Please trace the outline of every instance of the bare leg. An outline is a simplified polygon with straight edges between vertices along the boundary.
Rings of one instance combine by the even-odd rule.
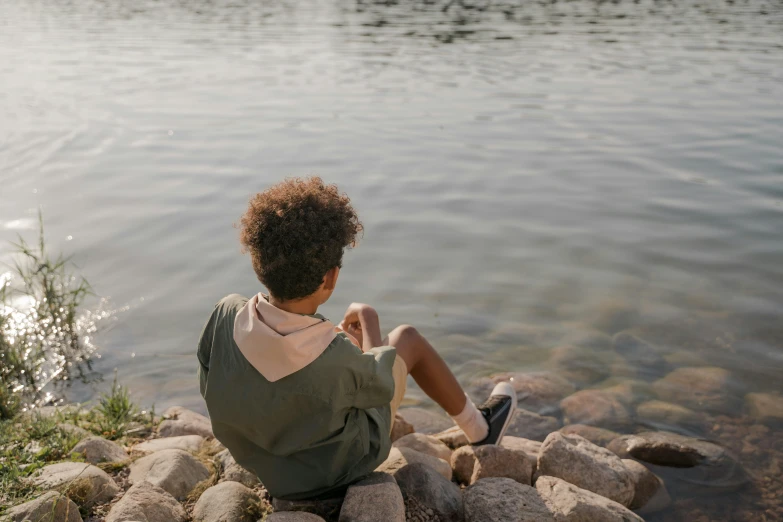
[[[429,342],[413,327],[409,325],[403,325],[394,329],[385,340],[383,344],[396,347],[397,353],[405,362],[409,373],[425,393],[436,402],[451,416],[457,416],[465,407],[467,399],[463,390],[453,374]]]

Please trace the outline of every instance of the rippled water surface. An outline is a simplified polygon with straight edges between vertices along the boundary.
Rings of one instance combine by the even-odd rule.
[[[42,205],[52,248],[70,252],[97,292],[122,309],[115,328],[101,337],[97,369],[118,374],[144,404],[202,406],[195,377],[195,343],[214,302],[227,293],[253,294],[260,289],[233,227],[251,194],[286,176],[318,174],[349,192],[367,228],[361,247],[347,254],[339,289],[323,312],[336,319],[352,299],[376,304],[385,328],[411,322],[432,338],[466,385],[497,371],[575,370],[549,351],[569,343],[584,351],[576,361],[598,361],[584,386],[598,386],[613,373],[651,381],[678,366],[716,366],[731,371],[733,408],[722,412],[742,423],[746,392],[783,392],[783,4],[779,0],[476,2],[244,1],[0,0],[0,240],[34,233],[37,208]],[[630,329],[668,361],[651,374],[643,358],[613,359],[611,335]],[[72,399],[91,399],[95,386],[74,386]],[[11,248],[3,243],[0,258],[9,261]],[[411,402],[424,399],[413,389]]]

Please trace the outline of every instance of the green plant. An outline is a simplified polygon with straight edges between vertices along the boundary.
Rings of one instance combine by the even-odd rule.
[[[128,389],[124,386],[118,384],[116,371],[110,393],[102,395],[99,400],[99,405],[95,408],[96,412],[100,414],[97,420],[99,430],[103,436],[112,440],[122,437],[125,433],[128,424],[135,419],[138,413],[138,409],[131,399]]]

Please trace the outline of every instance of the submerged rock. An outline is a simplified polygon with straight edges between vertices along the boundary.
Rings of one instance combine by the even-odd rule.
[[[682,406],[662,401],[655,400],[639,404],[636,411],[638,420],[658,427],[662,426],[667,427],[688,427],[701,428],[704,424],[704,416],[701,414]]]
[[[405,522],[406,518],[405,506],[401,491],[395,479],[386,473],[372,473],[366,478],[354,484],[348,488],[340,513],[339,522],[373,522],[381,520],[391,522]]]
[[[727,370],[716,367],[691,367],[676,369],[661,379],[654,382],[653,387],[659,398],[665,401],[681,404],[689,408],[699,411],[706,411],[714,413],[724,413],[733,411],[737,409],[737,398],[734,394],[735,390],[730,374]]]
[[[535,486],[548,509],[553,513],[555,521],[561,522],[644,522],[643,519],[624,506],[607,498],[576,486],[561,479],[549,476],[540,476],[537,481]]]
[[[102,470],[90,464],[75,462],[64,462],[45,466],[33,479],[33,483],[40,488],[57,490],[64,493],[82,507],[88,508],[98,503],[106,502],[114,497],[120,489],[111,477]]]
[[[256,518],[252,516],[250,508],[254,502],[261,500],[256,493],[239,483],[235,482],[225,482],[211,487],[204,491],[193,508],[193,522],[256,522]]]
[[[11,522],[24,522],[28,521],[39,522],[82,522],[78,506],[67,497],[55,491],[50,491],[33,500],[9,509],[1,519]]]
[[[201,435],[182,435],[148,440],[133,447],[131,450],[150,453],[167,449],[178,449],[194,453],[198,452],[205,440]]]
[[[578,435],[599,446],[605,447],[620,435],[619,433],[606,429],[582,424],[570,424],[558,430],[565,435]]]
[[[464,490],[464,510],[466,522],[554,522],[554,517],[540,496],[537,490],[507,478],[483,478]]]
[[[623,459],[622,462],[631,473],[634,485],[634,496],[632,501],[628,507],[633,510],[636,510],[642,513],[653,513],[663,510],[671,504],[671,499],[662,479],[657,476],[644,465],[634,460],[628,459]]]
[[[555,373],[546,371],[540,372],[521,372],[497,374],[489,378],[481,380],[478,384],[482,396],[488,396],[492,389],[497,383],[507,381],[513,386],[518,396],[519,406],[525,410],[543,414],[547,414],[556,411],[561,400],[574,393],[576,389],[574,385]]]
[[[394,420],[390,438],[393,442],[405,435],[409,434],[414,432],[414,428],[412,424],[408,422],[398,413],[397,413]]]
[[[114,463],[126,461],[130,458],[123,448],[115,442],[109,441],[100,437],[92,436],[80,441],[72,450],[72,454],[81,455],[89,464],[98,464],[104,462]]]
[[[541,448],[538,463],[538,472],[542,475],[557,477],[577,486],[613,500],[625,506],[630,505],[634,497],[634,487],[633,476],[620,459],[610,451],[596,445],[577,435],[564,435],[556,431],[546,439]]]
[[[251,488],[260,483],[260,481],[256,475],[238,464],[227,449],[215,455],[221,467],[221,481],[231,481],[240,483]]]
[[[549,363],[557,373],[571,382],[581,386],[588,385],[608,377],[608,369],[610,361],[606,353],[600,352],[586,348],[570,345],[564,345],[551,349]]]
[[[133,484],[138,484],[144,480],[160,487],[176,498],[181,499],[185,498],[196,485],[210,476],[210,472],[202,463],[189,453],[178,449],[169,449],[155,452],[132,463],[130,467],[129,481]]]
[[[421,463],[430,467],[442,476],[447,480],[452,480],[452,470],[450,464],[444,460],[405,447],[399,448],[393,447],[390,452],[386,460],[378,467],[376,471],[392,474],[408,464]]]
[[[188,518],[186,512],[175,498],[159,487],[147,482],[142,482],[131,487],[111,509],[105,522],[127,522],[132,521],[155,522],[185,522]]]
[[[452,450],[445,444],[433,436],[429,436],[422,433],[411,433],[400,438],[393,442],[393,447],[405,447],[442,459],[447,462],[450,461]]]
[[[454,422],[444,413],[442,414],[421,408],[412,407],[399,410],[398,414],[407,422],[413,426],[415,432],[427,434],[432,434],[440,432],[454,426]]]
[[[783,423],[783,397],[779,395],[771,393],[750,393],[745,396],[745,401],[751,418],[757,421],[769,424],[779,424]]]
[[[554,417],[540,415],[533,412],[518,408],[515,412],[506,432],[507,435],[538,441],[543,441],[548,434],[559,429],[562,424]]]
[[[627,332],[620,332],[613,337],[612,345],[615,352],[629,362],[633,367],[637,368],[639,374],[650,379],[658,377],[665,374],[669,368],[669,364],[651,344]]]
[[[602,390],[591,390],[578,391],[561,401],[560,406],[562,410],[565,424],[583,424],[609,427],[626,426],[630,421],[630,416],[627,409],[613,395]]]
[[[164,412],[164,420],[158,425],[158,432],[161,437],[169,437],[187,435],[199,435],[206,438],[210,438],[214,437],[212,430],[211,421],[207,417],[187,409],[175,405]]]
[[[463,506],[461,492],[459,487],[430,467],[421,463],[415,463],[403,467],[394,473],[394,477],[398,484],[406,503],[413,499],[417,505],[424,506],[431,510],[440,520],[453,521],[463,521]]]

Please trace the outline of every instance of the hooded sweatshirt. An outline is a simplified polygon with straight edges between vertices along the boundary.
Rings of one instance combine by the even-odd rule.
[[[322,316],[293,314],[272,306],[261,293],[250,299],[234,294],[222,299],[216,306],[202,333],[198,349],[200,391],[206,402],[215,436],[226,447],[241,466],[256,474],[273,497],[292,500],[337,496],[349,485],[371,472],[386,459],[390,450],[391,402],[394,393],[393,366],[397,351],[392,347],[379,347],[364,353]]]

